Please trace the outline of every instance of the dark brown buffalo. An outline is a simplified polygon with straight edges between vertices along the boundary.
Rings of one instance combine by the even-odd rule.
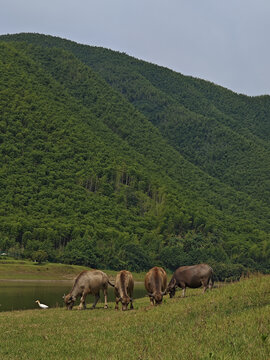
[[[89,271],[85,270],[80,273],[75,280],[71,291],[68,295],[64,296],[64,301],[68,310],[71,310],[78,296],[81,296],[80,301],[79,309],[86,309],[85,299],[88,294],[93,294],[95,297],[95,301],[92,307],[94,309],[100,297],[100,290],[102,289],[104,293],[105,304],[104,308],[108,308],[107,301],[107,288],[109,283],[112,287],[114,285],[110,283],[108,276],[103,272],[99,270],[93,270]]]
[[[133,294],[134,282],[132,274],[128,271],[126,270],[122,270],[117,274],[115,282],[115,288],[114,288],[116,300],[116,304],[115,309],[118,310],[118,305],[119,301],[121,302],[123,311],[127,310],[129,304],[130,302],[130,309],[133,309],[133,300],[132,298]]]
[[[211,289],[214,283],[213,276],[213,269],[209,265],[205,264],[197,264],[199,265],[187,266],[183,266],[178,268],[174,273],[171,280],[168,285],[167,292],[169,292],[171,299],[175,294],[176,288],[179,287],[183,290],[182,294],[183,298],[185,295],[186,287],[193,288],[198,288],[203,286],[203,293],[209,288]]]
[[[145,287],[147,292],[150,299],[151,304],[154,305],[161,304],[163,299],[163,297],[166,293],[167,280],[167,276],[165,271],[163,268],[159,267],[153,267],[153,268],[149,270],[145,277]]]

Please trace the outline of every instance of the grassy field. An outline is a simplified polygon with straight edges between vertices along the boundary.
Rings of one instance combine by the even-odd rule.
[[[167,295],[164,302],[161,306],[153,307],[149,306],[149,298],[143,298],[135,302],[135,310],[124,312],[114,310],[114,304],[110,303],[108,311],[102,308],[102,304],[95,310],[79,311],[75,309],[69,312],[62,308],[45,310],[31,310],[0,313],[0,359],[36,359],[169,359],[215,359],[230,360],[235,359],[270,360],[270,276],[254,276],[239,282],[217,287],[202,296],[201,289],[195,290],[188,289],[186,299],[180,298],[181,293],[177,291],[175,299],[170,299]]]
[[[39,280],[70,280],[77,276],[82,270],[89,269],[84,266],[50,263],[38,264],[28,260],[22,260],[4,259],[0,261],[0,279],[6,279]],[[133,273],[135,281],[143,281],[144,279],[145,273]],[[117,271],[108,270],[104,270],[112,279],[117,275]]]

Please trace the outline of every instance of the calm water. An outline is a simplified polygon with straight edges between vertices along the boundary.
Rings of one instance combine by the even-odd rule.
[[[38,308],[38,304],[34,301],[38,299],[42,303],[47,305],[50,307],[64,307],[62,296],[70,291],[72,286],[72,281],[7,281],[0,281],[0,311],[31,309]],[[144,297],[146,293],[143,283],[135,283],[133,299]],[[113,301],[115,300],[113,287],[108,286],[108,301]],[[87,305],[91,304],[92,305],[94,301],[94,296],[88,295],[86,299]],[[104,298],[102,291],[101,292],[101,297],[97,305],[98,306],[103,306]],[[79,300],[77,300],[76,305],[79,305]]]

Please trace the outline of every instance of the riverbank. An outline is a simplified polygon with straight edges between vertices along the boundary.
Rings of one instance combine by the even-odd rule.
[[[45,310],[31,310],[0,313],[1,330],[0,335],[0,358],[16,360],[33,359],[38,360],[49,359],[60,360],[69,358],[84,359],[176,359],[204,360],[209,359],[265,360],[270,358],[270,335],[269,331],[270,317],[270,276],[254,276],[248,279],[244,279],[239,282],[213,289],[202,295],[201,289],[187,290],[187,296],[184,300],[180,298],[181,292],[177,292],[175,299],[170,299],[168,295],[164,298],[164,302],[161,306],[153,307],[149,306],[149,298],[137,299],[134,304],[136,310],[124,312],[114,310],[114,304],[109,302],[109,309],[103,309],[101,304],[94,310],[79,311],[75,309],[69,312],[62,308]]]
[[[54,263],[50,263],[38,264],[34,262],[28,260],[24,260],[2,259],[0,262],[0,280],[13,280],[11,279],[19,280],[73,280],[81,271],[86,270],[92,270],[84,266],[62,264]],[[144,281],[145,272],[140,273],[133,273],[134,279],[136,281]],[[108,270],[102,270],[112,279],[114,279],[118,271]]]

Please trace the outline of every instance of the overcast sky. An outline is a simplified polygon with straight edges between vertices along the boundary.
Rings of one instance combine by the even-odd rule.
[[[80,43],[99,46],[121,51],[138,58],[173,69],[186,75],[190,75],[208,80],[237,92],[252,95],[270,94],[270,0],[72,0],[0,0],[0,33],[37,32],[66,38]]]

